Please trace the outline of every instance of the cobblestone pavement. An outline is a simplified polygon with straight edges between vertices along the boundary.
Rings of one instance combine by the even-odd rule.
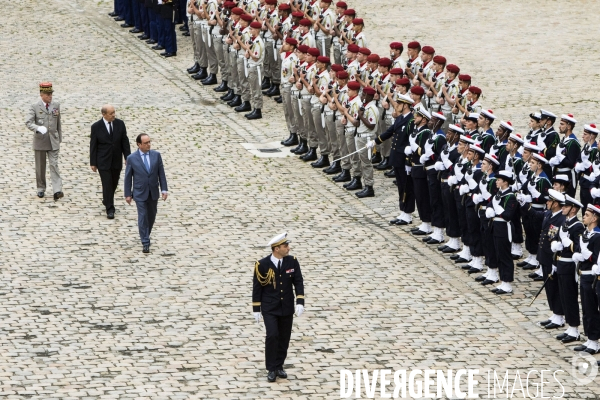
[[[360,201],[294,158],[257,158],[241,145],[274,142],[286,136],[280,113],[268,99],[263,121],[249,122],[231,112],[183,71],[191,61],[189,39],[179,35],[178,57],[165,61],[106,16],[112,1],[57,0],[50,2],[1,3],[4,19],[0,32],[4,86],[0,94],[1,148],[3,159],[0,181],[6,196],[0,207],[0,249],[2,256],[0,283],[0,396],[8,398],[190,398],[307,399],[339,397],[339,369],[477,368],[503,370],[569,370],[573,352],[535,324],[548,315],[543,298],[528,306],[537,288],[519,270],[514,296],[499,298],[475,283],[447,259],[400,228],[387,226],[387,218],[396,214],[396,192],[389,179],[376,178],[376,198]],[[528,113],[542,106],[558,113],[572,112],[581,122],[597,119],[599,73],[588,57],[598,52],[594,17],[600,14],[599,2],[538,1],[485,3],[466,1],[444,3],[382,0],[353,5],[365,17],[371,47],[383,55],[391,38],[417,39],[430,45],[474,76],[496,114],[524,130]],[[151,255],[143,256],[137,234],[135,209],[119,201],[115,220],[106,220],[101,203],[100,179],[88,167],[89,124],[100,118],[99,107],[108,101],[116,106],[118,116],[126,121],[131,141],[140,131],[149,133],[165,161],[171,196],[160,204]],[[250,291],[253,261],[267,253],[264,245],[275,233],[288,230],[305,275],[307,312],[295,322],[287,368],[290,378],[273,384],[266,383],[262,348],[264,328],[252,320]],[[66,197],[57,202],[35,197],[32,138],[24,126],[25,110],[36,97],[38,82],[51,79],[62,106],[64,133],[60,162]],[[600,385],[577,386],[564,374],[565,398],[600,398]],[[415,8],[441,12],[434,29],[425,29],[426,12],[413,16]],[[454,31],[458,25],[474,29]],[[375,18],[386,19],[375,28]]]

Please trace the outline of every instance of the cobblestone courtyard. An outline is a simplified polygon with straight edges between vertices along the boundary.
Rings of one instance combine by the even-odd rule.
[[[565,370],[562,381],[568,399],[600,398],[600,379],[580,387],[568,376],[574,352],[536,324],[549,316],[544,295],[528,307],[539,286],[518,269],[513,296],[499,298],[474,281],[456,265],[403,228],[389,226],[387,220],[397,215],[397,192],[390,179],[376,173],[375,197],[361,201],[294,157],[257,158],[242,145],[276,142],[287,136],[281,110],[265,98],[264,119],[250,122],[221,103],[215,93],[190,79],[184,69],[192,64],[190,40],[178,34],[178,57],[163,59],[106,15],[113,7],[109,1],[57,0],[46,2],[1,3],[0,47],[4,89],[0,93],[0,149],[3,154],[0,181],[5,193],[0,209],[0,398],[297,399],[339,398],[340,369],[426,369]],[[580,122],[599,122],[597,17],[600,13],[600,2],[535,1],[486,3],[450,1],[446,2],[380,0],[349,4],[365,17],[370,48],[385,55],[389,41],[418,39],[460,66],[484,90],[483,105],[524,133],[528,114],[542,106],[558,114],[572,112]],[[101,203],[101,179],[89,169],[89,130],[104,103],[112,103],[127,126],[132,146],[137,133],[148,132],[164,161],[171,194],[166,202],[160,202],[151,255],[141,254],[135,209],[119,199],[115,220],[107,220]],[[256,324],[251,313],[251,283],[254,261],[267,255],[266,241],[281,231],[288,231],[305,276],[306,314],[296,318],[286,368],[290,379],[271,384],[266,381],[263,354],[264,326]],[[60,160],[65,199],[36,198],[31,134],[24,126],[26,109],[37,97],[37,84],[51,80],[62,107],[63,137]],[[434,27],[428,9],[440,12]]]

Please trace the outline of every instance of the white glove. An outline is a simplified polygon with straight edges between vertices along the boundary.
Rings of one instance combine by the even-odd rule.
[[[584,178],[591,182],[594,182],[597,177],[597,175],[595,171],[591,171],[589,175],[583,175]]]
[[[592,255],[592,251],[590,251],[587,247],[583,246],[581,246],[580,251],[581,254],[584,259],[585,260],[589,259]],[[581,240],[581,237],[580,238]]]
[[[369,138],[366,145],[369,150],[372,150],[375,145],[375,141],[370,139]]]
[[[581,158],[584,163],[587,162],[589,162],[589,157],[591,153],[586,151],[583,151],[581,154]]]
[[[569,237],[568,232],[564,227],[561,227],[561,229],[559,229],[559,236],[563,247],[570,247],[573,242],[571,241]]]
[[[484,200],[483,195],[479,194],[474,194],[472,198],[473,202],[476,204],[478,204]]]
[[[560,164],[560,160],[556,155],[549,160],[549,164],[552,166],[556,166]]]
[[[540,192],[536,190],[535,185],[532,185],[530,181],[528,184],[528,189],[531,194],[532,197],[534,198],[538,198],[542,195],[541,194]]]
[[[439,161],[435,163],[435,170],[439,171],[443,171],[447,168],[444,167],[444,163],[441,161]]]
[[[563,250],[563,246],[561,242],[556,241],[552,241],[551,244],[551,251],[555,253]]]
[[[412,154],[412,150],[410,146],[406,146],[404,150],[405,155],[410,155]]]
[[[553,264],[552,269],[551,275],[554,275],[557,271],[557,267],[554,265]]]
[[[460,186],[459,190],[459,194],[462,195],[463,195],[469,192],[469,186],[466,184],[464,184]]]
[[[448,169],[453,165],[451,161],[447,157],[446,159],[442,161],[446,169]]]
[[[296,307],[296,313],[297,317],[300,317],[304,311],[304,306],[299,304],[297,304]]]
[[[593,274],[598,275],[600,275],[600,266],[598,264],[594,264],[591,270]]]
[[[259,312],[254,312],[253,315],[257,323],[259,323],[261,318],[261,313]]]
[[[560,153],[555,156],[559,161],[560,162],[561,162],[566,158],[566,154],[565,156],[562,152]]]
[[[449,153],[448,153],[445,151],[443,151],[440,155],[441,160],[444,161],[449,159]]]
[[[586,260],[586,259],[581,253],[577,252],[572,254],[572,259],[575,262],[582,262]]]
[[[37,131],[41,133],[42,134],[46,134],[48,130],[47,129],[45,126],[38,126]]]
[[[518,192],[520,190],[520,186],[519,182],[515,182],[511,187],[511,188],[513,191],[514,192]]]
[[[486,215],[486,218],[490,219],[494,217],[496,215],[494,211],[491,207],[487,207],[485,215]]]
[[[590,192],[592,196],[593,197],[595,198],[600,197],[600,188],[592,188]]]
[[[425,154],[424,154],[420,156],[419,160],[420,164],[424,164],[428,159],[429,157]]]
[[[405,166],[405,170],[407,174],[410,174],[412,167],[410,166]]]
[[[532,196],[530,195],[523,195],[523,200],[524,198],[525,203],[531,203],[532,201]]]
[[[501,215],[505,210],[498,204],[493,206],[494,211],[496,214],[497,215]]]
[[[449,186],[452,186],[457,184],[458,182],[458,180],[456,176],[453,175],[449,177],[447,182]]]

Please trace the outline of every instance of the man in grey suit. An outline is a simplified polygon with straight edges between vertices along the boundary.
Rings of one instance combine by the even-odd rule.
[[[144,253],[149,253],[150,241],[150,236],[157,212],[157,205],[159,197],[159,185],[163,201],[167,199],[168,195],[168,188],[162,160],[160,153],[156,151],[150,150],[151,144],[151,138],[146,134],[139,134],[136,139],[138,150],[132,153],[127,157],[126,164],[124,193],[127,203],[131,206],[131,199],[135,200],[138,213],[138,227]]]
[[[40,91],[40,100],[32,104],[29,110],[27,119],[25,123],[28,129],[34,133],[33,140],[33,148],[35,155],[35,159],[37,190],[37,197],[44,198],[46,187],[46,156],[50,166],[50,173],[55,202],[63,197],[62,186],[62,181],[58,166],[58,160],[60,145],[62,141],[62,133],[61,124],[60,105],[57,101],[53,101],[53,90],[52,83],[48,82],[44,82],[39,85]]]

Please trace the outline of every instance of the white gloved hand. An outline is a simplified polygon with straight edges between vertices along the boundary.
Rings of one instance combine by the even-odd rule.
[[[556,241],[552,241],[551,244],[551,251],[555,253],[556,252],[561,251],[563,250],[563,246],[561,242]]]
[[[552,269],[551,275],[554,275],[557,271],[557,267],[554,265],[553,264]]]
[[[532,197],[534,198],[538,198],[542,195],[541,194],[535,187],[530,181],[528,184],[528,189],[531,194]]]
[[[584,150],[581,154],[581,158],[583,162],[589,162],[589,157],[591,154],[591,152],[585,151]]]
[[[532,196],[530,195],[523,195],[523,196],[525,203],[531,203],[532,201]]]
[[[304,311],[304,306],[299,304],[297,304],[296,307],[296,313],[297,317],[300,317]]]
[[[600,265],[596,264],[594,264],[591,270],[593,274],[598,275],[600,275]]]
[[[458,182],[458,180],[456,176],[453,175],[449,177],[447,182],[449,186],[452,186],[457,184]]]
[[[505,210],[498,204],[493,206],[494,211],[496,214],[497,215],[501,215]]]
[[[439,161],[435,163],[435,170],[440,171],[444,171],[446,169],[442,161]]]
[[[564,227],[561,227],[559,230],[559,235],[561,242],[562,246],[566,248],[570,247],[573,242],[571,241],[569,237],[568,232]]]
[[[444,161],[449,159],[449,153],[448,153],[445,151],[443,151],[440,155],[441,160]]]
[[[592,188],[590,191],[591,194],[593,198],[595,198],[600,197],[600,188]]]
[[[448,169],[453,165],[452,161],[450,159],[446,158],[446,159],[441,161],[443,162],[445,168]]]
[[[559,163],[563,161],[566,157],[566,154],[565,156],[562,152],[558,154],[557,153],[555,157],[559,160]]]
[[[410,174],[412,167],[410,166],[405,166],[405,170],[407,174]]]
[[[424,154],[420,156],[419,160],[420,164],[424,164],[428,159],[429,157],[425,154]]]
[[[558,157],[556,155],[549,160],[549,164],[554,167],[560,164],[560,161]]]
[[[572,259],[575,262],[582,262],[586,260],[586,259],[581,253],[577,252],[572,254]]]
[[[459,187],[459,194],[462,195],[463,195],[469,192],[469,186],[466,184],[464,184]]]
[[[372,150],[375,145],[375,141],[370,139],[369,138],[366,145],[369,150]]]
[[[484,200],[483,195],[477,193],[473,195],[472,199],[475,204],[478,204]]]
[[[255,319],[257,323],[259,323],[261,318],[261,313],[259,312],[255,312],[253,313],[254,319]]]
[[[522,186],[518,183],[520,182],[515,182],[511,187],[511,188],[513,191],[514,192],[518,192],[520,190],[520,186]]]
[[[596,172],[593,171],[589,174],[583,175],[584,178],[591,182],[594,182],[598,175],[597,176]]]
[[[46,134],[48,130],[47,129],[45,126],[38,126],[37,131],[42,134]]]
[[[488,207],[485,214],[486,216],[486,218],[490,219],[494,217],[496,215],[493,209],[494,208]]]
[[[412,150],[410,146],[406,146],[404,150],[405,155],[410,155],[412,154]]]

